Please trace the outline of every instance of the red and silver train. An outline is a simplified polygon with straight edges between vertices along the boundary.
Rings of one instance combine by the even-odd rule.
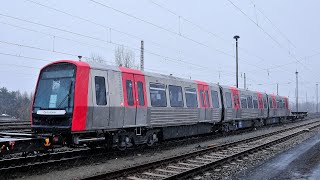
[[[75,145],[79,144],[96,145],[104,145],[108,147],[116,146],[121,149],[137,144],[146,144],[151,145],[157,141],[209,133],[219,130],[227,131],[275,123],[287,118],[290,114],[288,103],[288,98],[253,91],[237,89],[237,88],[199,81],[178,78],[173,76],[146,72],[122,67],[68,60],[62,60],[51,63],[41,69],[35,92],[32,110],[32,130],[37,133],[50,135],[52,144],[60,144]]]

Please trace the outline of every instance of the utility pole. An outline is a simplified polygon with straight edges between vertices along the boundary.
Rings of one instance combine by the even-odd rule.
[[[244,73],[244,88],[246,91],[246,73]]]
[[[278,90],[278,82],[277,85],[277,95],[279,95]]]
[[[141,47],[140,62],[140,70],[143,71],[144,71],[144,42],[142,39],[141,43]]]
[[[233,37],[236,41],[236,86],[238,89],[238,38],[239,40],[240,36],[236,35]]]
[[[298,72],[297,71],[295,72],[296,76],[296,110],[298,113]]]
[[[319,112],[318,109],[318,82],[316,85],[316,102],[317,100],[316,105],[316,112],[318,113]]]

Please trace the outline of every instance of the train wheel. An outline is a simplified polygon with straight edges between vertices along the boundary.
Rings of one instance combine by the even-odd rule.
[[[131,139],[127,136],[121,136],[119,139],[119,141],[117,147],[120,151],[123,151],[127,149],[127,147],[131,147],[133,144],[131,143]]]
[[[151,147],[152,145],[153,147],[154,142],[151,134],[148,138],[147,142],[147,146]]]
[[[157,135],[155,134],[150,134],[148,137],[147,141],[147,145],[150,147],[153,146],[154,143],[158,141]]]
[[[123,151],[127,149],[127,146],[125,141],[122,141],[118,143],[117,148],[121,151]]]

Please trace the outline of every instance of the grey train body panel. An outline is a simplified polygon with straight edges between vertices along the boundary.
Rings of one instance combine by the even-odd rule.
[[[129,107],[124,105],[125,97],[124,91],[123,72],[117,67],[92,63],[90,63],[90,74],[88,92],[88,108],[86,118],[86,131],[105,130],[121,130],[124,128],[133,128],[142,127],[151,129],[154,128],[161,128],[164,134],[167,132],[166,138],[173,137],[181,137],[185,135],[191,135],[211,132],[213,126],[217,123],[231,123],[237,121],[245,121],[241,125],[251,124],[250,120],[259,119],[263,119],[286,116],[291,112],[285,108],[280,109],[270,108],[270,102],[273,98],[269,95],[261,93],[262,96],[266,101],[268,107],[258,108],[243,108],[241,105],[241,96],[252,97],[251,101],[259,99],[256,91],[237,89],[239,98],[239,109],[236,109],[233,95],[232,88],[228,86],[222,86],[212,83],[208,83],[209,107],[201,107],[201,98],[199,92],[199,84],[197,81],[179,78],[172,76],[146,72],[143,72],[144,84],[145,91],[146,107],[133,106]],[[162,107],[153,107],[151,101],[150,83],[163,84],[166,96],[165,98],[166,104]],[[169,86],[176,86],[181,87],[183,105],[180,107],[172,107],[170,96]],[[97,91],[98,86],[95,79],[97,76],[105,79],[106,104],[97,105]],[[188,88],[196,89],[197,107],[187,107],[186,92]],[[226,93],[231,94],[231,104],[228,105]],[[284,98],[280,96],[276,96],[276,100],[284,102]],[[184,132],[176,132],[176,136],[173,131],[193,131],[189,133]],[[213,93],[217,93],[217,99],[213,98]],[[166,131],[164,127],[169,127]]]

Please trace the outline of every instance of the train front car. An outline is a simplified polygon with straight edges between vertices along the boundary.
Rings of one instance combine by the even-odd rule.
[[[89,77],[89,67],[88,63],[66,60],[57,61],[48,65],[41,69],[35,92],[34,100],[32,108],[32,130],[39,134],[45,134],[43,133],[51,134],[51,137],[58,143],[71,141],[71,133],[75,131],[81,131],[85,129],[87,106],[88,81]]]

